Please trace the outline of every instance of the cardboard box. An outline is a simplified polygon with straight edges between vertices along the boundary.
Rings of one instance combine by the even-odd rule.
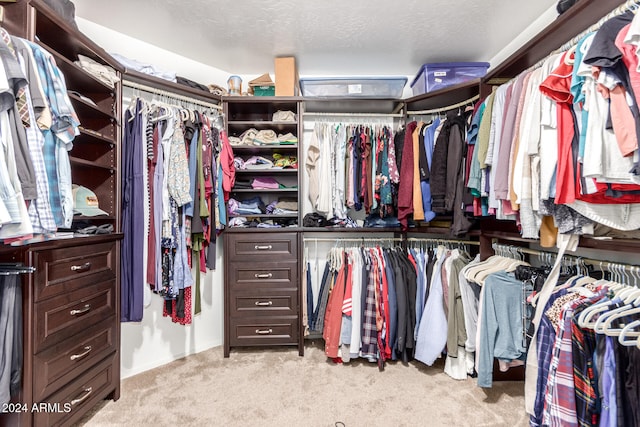
[[[282,57],[278,58],[275,58],[275,96],[297,96],[300,94],[299,79],[294,57]]]

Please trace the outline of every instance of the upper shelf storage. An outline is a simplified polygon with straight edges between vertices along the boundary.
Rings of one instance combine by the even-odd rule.
[[[221,103],[221,97],[217,95],[180,84],[154,76],[129,69],[125,69],[123,76],[124,85],[127,86],[127,81],[136,84],[167,92],[167,95],[172,97],[183,96],[188,99],[198,100],[217,105]]]
[[[68,23],[58,15],[43,0],[17,0],[20,6],[5,7],[4,27],[10,33],[32,40],[37,40],[44,45],[73,62],[77,60],[79,55],[84,55],[100,63],[108,65],[119,71],[123,71],[122,67],[102,48]],[[33,20],[28,19],[33,13]]]
[[[530,40],[504,61],[489,72],[482,81],[489,84],[499,84],[514,77],[524,70],[536,64],[566,43],[586,30],[624,2],[620,0],[580,0],[534,37]]]
[[[395,99],[381,98],[370,99],[368,98],[330,98],[304,97],[304,103],[305,113],[342,113],[347,114],[352,113],[363,114],[367,113],[374,114],[387,114],[398,113],[402,110],[403,104],[402,100]]]
[[[473,98],[479,94],[480,88],[480,79],[474,79],[469,81],[455,85],[439,90],[409,98],[404,101],[406,106],[407,112],[429,110],[442,108],[451,105],[457,104]]]

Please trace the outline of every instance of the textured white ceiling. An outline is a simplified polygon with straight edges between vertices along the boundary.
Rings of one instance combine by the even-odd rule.
[[[397,0],[305,0],[190,0],[74,0],[77,16],[203,63],[237,74],[259,74],[272,69],[274,56],[295,55],[300,75],[413,75],[423,63],[458,61],[488,61],[527,27],[533,21],[555,4],[558,0],[455,0],[443,1]]]

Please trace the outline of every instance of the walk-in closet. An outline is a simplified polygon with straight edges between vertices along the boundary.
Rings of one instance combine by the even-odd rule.
[[[444,3],[367,1],[337,2],[212,2],[59,0],[0,0],[0,420],[0,427],[61,426],[446,426],[640,426],[640,4],[640,0],[453,1]]]

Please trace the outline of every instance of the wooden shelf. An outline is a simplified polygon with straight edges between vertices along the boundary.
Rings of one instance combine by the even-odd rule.
[[[297,214],[285,215],[260,214],[231,214],[230,213],[229,218],[243,217],[248,218],[273,219],[297,219],[298,215]]]
[[[252,193],[256,194],[273,193],[296,193],[297,195],[298,189],[296,188],[281,188],[277,189],[232,189],[230,193]]]
[[[391,114],[400,112],[404,102],[400,99],[376,98],[372,98],[332,97],[328,98],[318,97],[304,97],[304,105],[305,113],[313,114],[314,113],[343,113],[347,116],[349,113],[356,114]]]
[[[476,79],[432,92],[412,97],[405,100],[407,112],[414,111],[418,111],[441,108],[459,103],[478,95],[479,95],[481,79]]]
[[[78,116],[85,118],[97,119],[101,119],[109,121],[115,121],[116,119],[114,115],[105,111],[102,109],[77,95],[73,93],[69,93],[68,95]]]
[[[144,85],[160,90],[191,98],[216,105],[222,101],[220,96],[184,85],[133,70],[129,69],[125,69],[123,76],[123,84],[125,87],[127,81]]]
[[[236,173],[243,174],[251,175],[255,174],[266,175],[278,174],[295,175],[298,173],[298,169],[289,169],[236,169]]]
[[[235,152],[248,151],[271,150],[275,150],[290,149],[297,150],[299,144],[292,144],[288,145],[284,144],[285,145],[242,145],[232,146],[232,150]]]

